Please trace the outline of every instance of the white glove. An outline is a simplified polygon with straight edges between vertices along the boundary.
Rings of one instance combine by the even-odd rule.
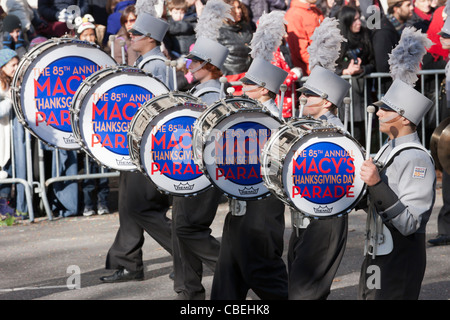
[[[66,22],[66,20],[67,14],[66,9],[64,9],[60,11],[57,15],[57,17],[58,21],[62,22]]]
[[[290,70],[298,77],[296,78],[300,79],[302,77],[303,73],[302,69],[298,67],[295,67]]]

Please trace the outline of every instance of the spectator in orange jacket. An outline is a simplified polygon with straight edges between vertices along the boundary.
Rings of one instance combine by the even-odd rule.
[[[311,37],[316,27],[323,21],[324,17],[320,9],[315,6],[316,0],[292,0],[290,7],[286,13],[285,18],[287,22],[287,41],[291,52],[292,62],[296,67],[300,67],[303,71],[303,75],[309,75],[310,72],[309,67],[309,56],[307,49],[311,42]]]

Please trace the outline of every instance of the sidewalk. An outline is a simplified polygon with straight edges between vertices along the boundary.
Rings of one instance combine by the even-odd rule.
[[[29,300],[34,299],[57,300],[172,300],[176,296],[173,290],[173,281],[168,278],[172,268],[171,256],[146,234],[144,247],[145,281],[114,284],[104,284],[99,281],[99,277],[114,272],[104,269],[106,253],[114,240],[119,225],[118,212],[112,214],[99,216],[65,218],[49,221],[45,218],[39,218],[32,224],[26,221],[14,226],[0,228],[0,300]],[[349,214],[349,236],[344,257],[333,284],[329,300],[356,300],[359,271],[363,256],[363,239],[366,214],[360,210]],[[421,300],[450,300],[450,246],[427,247],[427,268],[422,287]],[[435,207],[427,228],[427,240],[436,236],[436,221],[438,212],[442,205],[441,189],[438,189]],[[220,239],[224,219],[228,208],[226,204],[222,204],[212,226],[213,234]],[[212,280],[212,273],[205,267],[204,285],[209,296]],[[291,233],[290,215],[286,213],[285,250]],[[69,289],[67,284],[74,286],[79,285],[79,289]],[[250,293],[248,299],[258,299],[254,294]]]

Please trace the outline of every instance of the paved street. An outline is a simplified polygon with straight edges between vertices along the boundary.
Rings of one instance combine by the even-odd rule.
[[[57,219],[50,221],[44,218],[36,219],[35,223],[24,222],[14,226],[0,228],[0,300],[28,300],[33,299],[58,300],[171,300],[175,298],[172,281],[168,278],[171,271],[171,256],[147,235],[144,247],[145,273],[145,281],[114,284],[104,284],[99,281],[99,276],[113,273],[104,269],[106,254],[113,241],[119,225],[117,212],[108,215]],[[361,211],[349,213],[349,235],[345,255],[333,285],[329,300],[355,300],[360,266],[362,260],[364,227],[366,215]],[[450,300],[450,246],[441,246],[427,248],[428,262],[420,300]],[[427,239],[435,237],[437,213],[442,205],[441,189],[438,189],[437,199],[433,214],[427,228]],[[228,205],[222,204],[213,225],[213,234],[220,238],[222,226]],[[204,283],[208,298],[213,274],[207,270],[204,279]],[[289,216],[287,215],[285,238],[286,245],[291,232]],[[247,299],[258,299],[251,292]],[[79,288],[69,289],[67,284],[74,286]]]

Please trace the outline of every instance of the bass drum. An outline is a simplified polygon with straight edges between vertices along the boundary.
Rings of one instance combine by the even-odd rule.
[[[281,200],[291,207],[310,217],[321,219],[348,214],[357,204],[365,193],[366,186],[360,178],[360,168],[365,159],[363,149],[359,142],[342,129],[321,121],[310,118],[301,118],[289,122],[281,127],[270,139],[266,144],[262,152],[261,163],[264,181],[269,190]]]
[[[70,38],[53,38],[31,49],[21,60],[12,81],[12,97],[14,109],[19,121],[34,135],[50,146],[68,150],[79,149],[79,145],[75,140],[72,130],[70,112],[70,107],[73,97],[81,82],[87,77],[101,69],[117,65],[116,61],[97,46],[91,43]]]
[[[201,100],[187,93],[171,92],[148,100],[138,111],[131,122],[128,134],[128,142],[131,159],[138,169],[152,181],[160,192],[177,196],[194,196],[212,187],[209,180],[192,160],[192,145],[191,141],[194,121],[206,110],[206,105],[202,104]]]
[[[131,161],[127,144],[127,134],[130,123],[137,110],[147,101],[156,96],[167,93],[169,90],[164,83],[138,68],[119,66],[121,67],[106,68],[95,73],[83,81],[74,95],[71,113],[72,127],[76,140],[85,152],[101,164],[112,169],[123,171],[135,171],[136,167]]]
[[[272,134],[281,124],[280,120],[275,117],[258,102],[252,99],[244,97],[234,97],[220,100],[209,107],[195,123],[193,133],[193,151],[194,161],[206,175],[213,184],[224,193],[227,197],[244,201],[261,199],[270,195],[270,191],[266,187],[263,182],[260,169],[260,154],[263,147]]]

